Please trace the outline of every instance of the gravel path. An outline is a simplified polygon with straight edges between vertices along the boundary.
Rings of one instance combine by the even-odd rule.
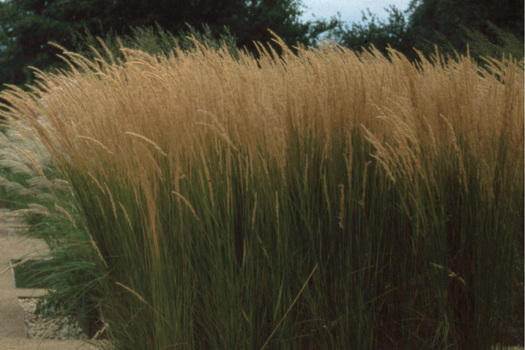
[[[35,338],[27,338],[24,323],[24,313],[19,301],[19,297],[37,297],[45,294],[46,290],[36,289],[20,289],[14,288],[9,260],[19,258],[27,254],[35,252],[41,254],[45,252],[46,246],[42,240],[28,239],[19,233],[26,228],[19,219],[11,215],[8,210],[0,209],[0,350],[7,350],[96,350],[96,346],[90,344],[84,340],[62,339]],[[56,332],[52,330],[48,331],[48,335],[55,333],[58,338],[64,337],[61,333],[66,327],[69,331],[70,326],[61,326]],[[35,320],[32,315],[26,313],[30,325]],[[27,305],[29,311],[31,305]],[[45,323],[50,321],[41,321]]]
[[[78,321],[70,317],[45,317],[35,314],[35,311],[39,298],[27,297],[19,297],[18,301],[23,311],[25,328],[28,338],[49,339],[58,339],[62,340],[67,339],[79,339],[88,340],[87,336],[83,331]]]

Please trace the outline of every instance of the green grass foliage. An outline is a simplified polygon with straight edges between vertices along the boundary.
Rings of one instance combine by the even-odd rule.
[[[72,69],[59,74],[39,73],[39,83],[28,93],[14,87],[1,95],[8,101],[2,114],[13,131],[28,126],[47,149],[58,171],[73,189],[77,212],[102,268],[98,289],[100,314],[106,324],[111,344],[118,349],[489,349],[492,345],[509,343],[509,330],[522,323],[523,291],[524,95],[523,62],[497,61],[482,69],[466,56],[444,64],[440,56],[414,64],[393,50],[387,58],[375,51],[358,54],[329,43],[317,49],[299,49],[295,55],[276,38],[282,56],[262,45],[259,59],[238,51],[233,58],[226,48],[216,50],[197,43],[194,49],[154,57],[140,50],[122,49],[123,60],[113,63],[103,58],[89,60],[70,52],[64,53]]]
[[[88,233],[77,209],[79,205],[68,182],[61,177],[51,162],[50,155],[34,133],[27,126],[19,125],[14,129],[8,129],[4,134],[0,134],[0,166],[2,170],[0,185],[3,191],[2,198],[5,206],[23,215],[29,227],[28,232],[24,232],[26,237],[41,239],[46,243],[48,249],[30,253],[46,259],[46,263],[28,264],[30,268],[24,268],[23,273],[27,279],[26,284],[36,283],[44,285],[50,290],[39,302],[37,311],[44,315],[54,315],[62,313],[72,316],[84,318],[87,322],[96,326],[98,319],[99,283],[104,272],[100,267],[101,262],[94,249]],[[91,335],[96,331],[98,327],[94,327]],[[22,264],[20,269],[26,265]]]

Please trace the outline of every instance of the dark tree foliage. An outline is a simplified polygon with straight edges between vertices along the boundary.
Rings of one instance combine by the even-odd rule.
[[[109,32],[118,37],[134,35],[134,28],[143,27],[161,28],[168,33],[179,35],[190,26],[199,30],[209,30],[218,39],[225,30],[234,38],[238,46],[254,50],[254,41],[266,42],[271,39],[270,29],[278,35],[290,46],[301,44],[312,45],[320,34],[325,33],[343,46],[356,49],[373,45],[384,53],[389,46],[400,51],[412,59],[417,57],[413,47],[428,55],[433,53],[437,44],[441,53],[450,54],[456,52],[465,53],[468,45],[475,56],[498,55],[509,53],[518,58],[523,57],[523,0],[412,0],[408,9],[402,11],[393,6],[388,9],[388,18],[382,21],[368,11],[360,23],[343,24],[339,18],[304,23],[299,20],[303,8],[300,0],[73,0],[6,0],[0,3],[0,85],[7,83],[21,85],[32,81],[31,66],[46,70],[59,66],[62,62],[55,56],[60,51],[46,43],[54,42],[73,50],[82,32],[94,37],[106,37]]]
[[[31,81],[31,73],[27,66],[34,66],[41,69],[53,68],[60,63],[56,55],[59,51],[46,43],[55,42],[71,50],[75,33],[88,33],[95,37],[102,37],[111,32],[118,36],[132,35],[135,27],[159,26],[168,32],[176,34],[190,26],[200,28],[205,24],[214,33],[222,32],[227,27],[239,46],[254,49],[253,41],[267,42],[271,38],[270,29],[282,38],[288,45],[309,44],[314,40],[318,33],[330,28],[332,24],[321,21],[303,23],[298,20],[302,12],[302,3],[298,0],[108,0],[6,0],[0,3],[0,83],[23,84]]]
[[[524,45],[523,38],[520,39],[511,32],[505,31],[488,21],[489,28],[493,32],[488,35],[484,34],[479,30],[472,30],[465,28],[468,38],[469,50],[472,55],[476,57],[491,57],[499,59],[504,56],[519,60],[524,58]]]
[[[410,57],[415,54],[412,48],[414,45],[412,34],[404,12],[393,6],[386,10],[389,17],[385,20],[378,19],[376,15],[367,10],[367,14],[363,12],[361,23],[339,24],[332,32],[333,38],[342,45],[355,50],[359,50],[362,48],[366,48],[372,45],[385,54],[388,48],[391,47],[406,54]]]
[[[510,53],[516,58],[523,58],[524,20],[524,2],[519,0],[412,0],[408,8],[402,11],[393,6],[387,9],[388,16],[387,20],[381,20],[371,13],[364,14],[361,23],[339,24],[331,33],[332,37],[343,45],[353,49],[365,48],[372,44],[384,53],[389,46],[400,51],[412,59],[417,57],[413,47],[426,55],[434,54],[436,44],[441,54],[452,55],[456,53],[466,53],[468,44],[471,53],[476,57],[481,56],[492,56],[498,58],[504,53]]]
[[[468,35],[470,30],[484,35],[491,42],[498,43],[500,36],[490,25],[493,24],[502,31],[513,35],[522,41],[524,36],[524,2],[519,0],[412,0],[410,7],[410,22],[411,30],[414,36],[416,46],[426,52],[432,51],[435,43],[441,50],[450,52],[455,50],[462,53],[466,52],[467,45],[472,37]]]

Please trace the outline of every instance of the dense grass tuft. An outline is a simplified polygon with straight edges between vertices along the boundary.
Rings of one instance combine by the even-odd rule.
[[[85,224],[107,272],[101,284],[101,311],[114,345],[119,349],[418,349],[465,348],[488,349],[495,344],[508,344],[509,329],[523,324],[523,316],[513,308],[523,304],[524,83],[522,63],[493,61],[490,71],[482,70],[466,56],[444,65],[439,57],[415,65],[393,50],[387,58],[374,51],[359,55],[330,43],[318,49],[299,49],[295,56],[278,40],[283,55],[262,46],[259,60],[239,51],[234,57],[225,49],[216,51],[203,46],[167,56],[152,56],[137,50],[123,49],[124,60],[112,64],[103,59],[91,61],[69,52],[64,53],[73,70],[56,75],[39,73],[39,83],[30,94],[14,88],[2,95],[10,104],[2,114],[13,129],[28,124],[46,147],[58,169],[70,182]]]

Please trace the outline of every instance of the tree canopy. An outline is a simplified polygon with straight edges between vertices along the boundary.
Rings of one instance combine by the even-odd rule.
[[[394,6],[387,9],[388,16],[387,20],[380,20],[373,14],[369,12],[363,14],[362,22],[349,24],[340,23],[331,33],[335,40],[348,47],[358,49],[372,44],[385,53],[388,46],[400,51],[409,57],[416,58],[414,48],[427,55],[435,52],[436,44],[442,54],[466,53],[468,46],[474,56],[500,56],[504,53],[512,53],[515,58],[523,58],[524,20],[524,1],[508,0],[412,0],[408,8],[402,11]]]
[[[329,24],[322,21],[303,23],[298,20],[303,10],[301,2],[296,0],[148,0],[6,0],[0,3],[0,83],[24,84],[32,79],[28,67],[47,68],[56,66],[59,61],[56,56],[57,50],[53,47],[46,44],[51,41],[71,50],[76,33],[88,33],[93,36],[104,36],[110,31],[119,36],[131,35],[135,27],[158,26],[168,32],[176,34],[186,29],[188,25],[199,28],[204,24],[214,33],[222,32],[226,26],[240,47],[252,47],[254,41],[265,42],[271,38],[270,29],[282,38],[288,45],[307,44],[320,32],[329,28]]]
[[[217,39],[226,32],[233,38],[237,46],[254,49],[253,41],[265,42],[272,38],[268,28],[278,35],[291,47],[297,44],[312,45],[322,32],[342,45],[356,50],[372,44],[385,53],[387,46],[399,50],[410,58],[416,58],[413,47],[426,54],[434,53],[434,45],[438,45],[440,53],[451,54],[455,52],[465,53],[468,45],[472,53],[478,56],[500,56],[504,53],[512,53],[515,58],[523,58],[524,20],[524,1],[508,0],[412,0],[408,8],[403,11],[393,6],[388,9],[388,18],[383,21],[370,12],[364,14],[361,23],[343,23],[338,17],[312,22],[302,22],[300,18],[303,8],[301,0],[85,0],[4,0],[0,5],[0,86],[6,83],[20,85],[31,82],[32,78],[29,65],[45,70],[55,68],[62,63],[56,55],[59,51],[47,42],[54,42],[70,50],[77,49],[81,34],[91,37],[107,37],[109,32],[114,36],[130,37],[136,33],[136,28],[161,28],[166,33],[182,36],[188,27],[206,31]]]
[[[508,0],[412,0],[410,6],[410,25],[414,35],[414,42],[419,49],[427,49],[435,44],[440,45],[443,49],[448,48],[462,52],[466,52],[466,47],[472,37],[468,35],[468,31],[477,31],[493,42],[498,42],[498,34],[493,30],[494,26],[505,32],[512,34],[523,41],[524,31],[523,23],[524,19],[524,1]]]

